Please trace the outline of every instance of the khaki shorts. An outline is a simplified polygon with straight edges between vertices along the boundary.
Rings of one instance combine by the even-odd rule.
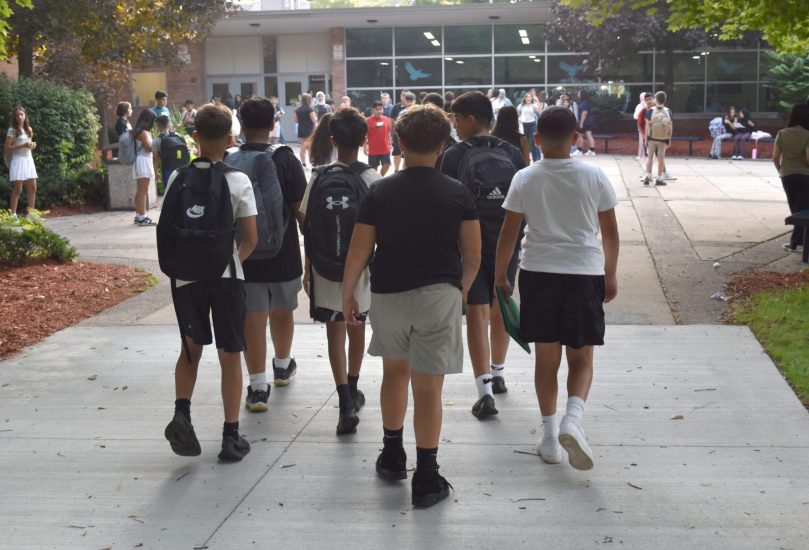
[[[370,319],[373,332],[368,354],[375,356],[408,359],[410,368],[418,372],[438,375],[459,373],[463,371],[462,298],[460,290],[451,284],[436,284],[399,293],[383,294],[372,293],[370,313]]]
[[[649,158],[654,158],[656,152],[658,159],[664,159],[667,146],[665,142],[658,141],[654,141],[650,139],[647,142],[647,154]]]

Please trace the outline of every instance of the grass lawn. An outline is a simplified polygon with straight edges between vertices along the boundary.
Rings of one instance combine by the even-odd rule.
[[[764,291],[753,295],[745,304],[741,305],[734,311],[733,318],[736,323],[748,325],[779,368],[805,406],[809,407],[809,285],[795,288]]]

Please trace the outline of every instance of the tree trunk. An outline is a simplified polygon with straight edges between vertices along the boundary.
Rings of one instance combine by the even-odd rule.
[[[17,54],[19,77],[33,77],[33,66],[34,38],[29,34],[23,34],[19,36],[19,41]]]

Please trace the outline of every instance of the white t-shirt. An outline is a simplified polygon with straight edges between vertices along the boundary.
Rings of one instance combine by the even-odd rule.
[[[24,129],[19,136],[15,136],[15,128],[9,128],[7,134],[7,138],[9,137],[14,140],[13,145],[20,145],[31,141],[31,138]],[[21,148],[13,151],[13,157],[32,157],[32,150],[28,148]]]
[[[527,224],[523,241],[520,267],[527,271],[587,275],[604,275],[604,256],[598,237],[599,230],[598,213],[614,208],[618,202],[614,191],[607,177],[599,167],[568,159],[543,159],[521,170],[515,175],[503,205],[504,209],[524,215]]]
[[[343,283],[332,281],[321,276],[313,268],[313,283],[315,291],[314,302],[316,307],[325,308],[340,312],[342,311],[342,297]],[[371,294],[370,287],[370,270],[366,267],[363,271],[354,292],[354,296],[358,303],[361,312],[369,311],[370,307]],[[382,177],[375,169],[364,170],[361,176],[364,182],[369,186]],[[305,213],[308,203],[311,188],[318,175],[314,171],[300,205],[300,211]],[[338,165],[347,166],[338,161]]]
[[[519,115],[520,115],[519,121],[522,123],[531,123],[536,122],[536,118],[538,113],[538,108],[536,104],[534,103],[527,104],[523,103],[518,106]]]
[[[246,174],[238,171],[231,171],[224,174],[230,191],[234,221],[244,217],[257,216],[257,210],[254,193],[250,179]],[[233,252],[237,279],[244,280],[243,269],[237,253],[237,246],[234,239]],[[169,178],[165,191],[166,194],[179,173],[174,171]],[[208,169],[211,165],[207,162],[195,162],[194,166],[199,169]],[[229,265],[223,273],[222,278],[231,278]],[[194,281],[183,281],[176,280],[177,287],[191,283]]]

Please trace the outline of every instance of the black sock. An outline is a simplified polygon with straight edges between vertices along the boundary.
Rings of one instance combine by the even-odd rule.
[[[350,392],[350,388],[348,384],[342,384],[336,386],[337,394],[338,392],[340,413],[343,414],[347,412],[354,407],[354,403]]]
[[[416,469],[423,472],[429,472],[434,471],[437,467],[437,459],[438,447],[427,449],[417,447],[417,462]]]
[[[350,389],[351,395],[352,397],[356,396],[357,392],[357,388],[359,377],[360,376],[356,376],[348,375],[348,385]]]
[[[176,399],[175,402],[175,414],[180,413],[184,415],[188,419],[189,423],[191,419],[190,414],[190,409],[191,403],[189,399]]]
[[[383,443],[386,448],[390,447],[393,448],[399,448],[403,447],[403,427],[397,430],[390,430],[383,427],[384,432]]]
[[[239,439],[239,422],[237,421],[235,422],[224,422],[223,429],[223,437],[227,437],[229,436],[235,439]]]

